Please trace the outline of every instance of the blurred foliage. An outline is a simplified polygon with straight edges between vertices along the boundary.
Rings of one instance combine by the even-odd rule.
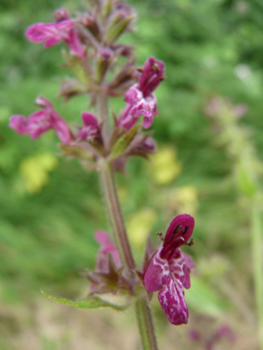
[[[155,232],[163,232],[173,215],[187,211],[196,217],[195,245],[186,251],[195,257],[197,268],[193,291],[188,293],[189,305],[195,310],[217,316],[229,308],[239,314],[243,304],[253,309],[253,300],[249,244],[249,212],[246,201],[236,189],[231,161],[223,145],[215,145],[210,123],[203,112],[210,98],[216,95],[230,98],[233,102],[246,104],[249,110],[239,123],[248,128],[259,158],[263,152],[263,98],[263,65],[263,3],[258,0],[132,0],[128,2],[138,10],[137,32],[126,35],[127,41],[137,47],[138,63],[142,65],[148,56],[152,55],[166,62],[166,79],[157,91],[159,114],[153,124],[154,136],[164,156],[156,155],[150,163],[136,158],[129,163],[126,176],[118,175],[119,191],[130,234],[135,233],[132,242],[139,265],[142,254],[142,245],[150,231],[156,241]],[[71,298],[78,296],[87,286],[78,273],[88,267],[93,267],[98,245],[92,236],[95,230],[108,228],[100,196],[97,174],[85,172],[76,161],[52,158],[58,153],[56,136],[49,133],[34,141],[18,135],[7,127],[10,114],[29,114],[35,111],[34,100],[40,94],[54,102],[56,109],[68,120],[80,123],[80,113],[87,109],[88,102],[83,96],[73,99],[65,105],[57,97],[60,77],[69,76],[70,72],[59,66],[63,63],[60,46],[46,50],[40,45],[28,43],[23,34],[27,26],[33,23],[52,21],[51,13],[61,5],[73,12],[83,5],[80,1],[44,0],[39,2],[2,0],[0,6],[0,241],[1,300],[13,302],[23,301],[39,293],[39,288]],[[242,303],[234,303],[228,288],[220,288],[229,284]],[[125,105],[121,99],[112,103],[117,113]],[[219,262],[224,268],[214,268],[211,259],[219,254]]]

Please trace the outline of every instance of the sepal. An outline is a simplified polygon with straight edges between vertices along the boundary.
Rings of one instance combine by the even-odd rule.
[[[77,56],[69,56],[63,49],[62,53],[64,57],[66,63],[64,66],[72,70],[76,77],[82,84],[88,88],[90,84],[89,83],[91,82],[92,74],[89,68],[89,67],[83,65],[83,61]]]
[[[127,149],[136,136],[141,125],[139,124],[137,124],[126,132],[121,136],[120,136],[114,144],[110,155],[110,159],[112,160],[117,158],[121,156]]]
[[[107,42],[109,45],[113,44],[124,31],[128,29],[129,26],[136,17],[135,13],[131,15],[126,17],[120,12],[117,12],[116,15],[108,29],[107,36]]]
[[[62,80],[61,83],[60,90],[58,95],[62,97],[64,97],[66,103],[71,97],[78,95],[81,95],[86,93],[90,90],[88,88],[79,81],[74,79],[67,78],[67,79]]]

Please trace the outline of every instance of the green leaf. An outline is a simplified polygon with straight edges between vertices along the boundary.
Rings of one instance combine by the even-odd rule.
[[[74,306],[78,308],[85,309],[94,309],[102,307],[109,307],[119,311],[121,311],[125,310],[128,306],[129,305],[122,305],[124,306],[113,304],[100,298],[96,296],[95,296],[78,301],[74,301],[67,299],[63,298],[59,298],[49,295],[47,295],[42,289],[41,292],[45,297],[49,299],[65,305]]]
[[[139,128],[141,126],[140,123],[136,125],[129,130],[117,140],[112,149],[112,151],[110,157],[112,159],[114,159],[118,157],[125,151],[132,141],[136,135]]]
[[[206,283],[200,279],[193,276],[191,276],[191,288],[188,290],[186,290],[186,300],[188,304],[198,311],[212,316],[218,316],[222,314],[228,307],[228,303],[223,299]]]

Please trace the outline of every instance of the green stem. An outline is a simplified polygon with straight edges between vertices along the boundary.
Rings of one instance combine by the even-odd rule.
[[[108,97],[105,91],[101,90],[97,95],[97,110],[99,121],[100,122],[102,123],[102,136],[104,143],[105,149],[108,150],[109,136],[109,132],[108,103]]]
[[[135,264],[126,232],[126,231],[118,197],[117,192],[114,176],[114,173],[111,166],[106,159],[102,159],[100,163],[100,174],[101,186],[105,205],[108,217],[112,232],[114,236],[120,255],[123,264],[126,269],[131,270],[135,270]]]
[[[263,350],[263,263],[262,240],[261,217],[257,196],[253,198],[251,218],[252,230],[252,247],[253,263],[254,285],[255,289],[256,305],[258,317],[258,332],[260,347],[261,350]]]
[[[157,342],[156,340],[153,322],[150,308],[147,301],[146,297],[139,299],[136,302],[136,313],[140,332],[142,341],[143,347],[144,350],[158,350]]]

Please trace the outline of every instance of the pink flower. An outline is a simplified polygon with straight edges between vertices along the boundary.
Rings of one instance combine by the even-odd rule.
[[[163,241],[163,245],[156,252],[151,259],[145,274],[144,279],[145,288],[151,292],[159,291],[158,298],[161,305],[170,322],[175,325],[186,324],[188,323],[188,309],[184,297],[184,288],[190,288],[190,269],[194,267],[194,263],[190,257],[183,253],[179,247],[187,243],[192,234],[194,226],[194,219],[190,215],[185,214],[179,215],[173,219],[169,226]]]
[[[64,40],[68,46],[71,53],[76,56],[83,57],[84,53],[80,40],[75,30],[75,23],[73,20],[69,19],[69,15],[65,9],[61,9],[55,12],[56,23],[37,23],[32,25],[28,27],[25,33],[26,37],[31,41],[35,43],[40,43],[44,42],[44,47],[47,48],[58,44]]]
[[[51,103],[43,97],[41,96],[37,98],[36,103],[39,106],[43,109],[32,114],[27,118],[22,115],[15,115],[11,116],[9,126],[21,135],[29,134],[32,139],[36,139],[42,134],[51,129],[54,129],[59,138],[61,142],[65,144],[70,143],[71,139],[70,132],[67,124],[59,115],[54,109]]]
[[[78,133],[78,136],[83,140],[88,138],[93,137],[97,135],[99,131],[99,126],[98,121],[95,115],[91,113],[87,112],[83,112],[82,114],[82,118],[84,126],[85,127],[82,127]]]
[[[126,107],[122,113],[118,124],[122,126],[127,129],[133,126],[137,119],[142,115],[144,116],[143,123],[144,128],[148,129],[152,125],[153,121],[153,116],[156,116],[158,114],[157,107],[157,101],[155,96],[153,92],[158,86],[164,78],[163,76],[164,72],[164,63],[161,61],[157,61],[153,56],[147,59],[145,64],[140,78],[139,83],[135,84],[129,88],[125,95]]]
[[[109,273],[110,268],[109,263],[109,256],[111,256],[116,269],[117,270],[119,270],[122,266],[121,260],[119,254],[119,253],[116,247],[111,241],[106,231],[98,231],[95,233],[95,237],[97,241],[97,242],[101,244],[101,246],[98,252],[96,262],[96,267],[95,272]]]

